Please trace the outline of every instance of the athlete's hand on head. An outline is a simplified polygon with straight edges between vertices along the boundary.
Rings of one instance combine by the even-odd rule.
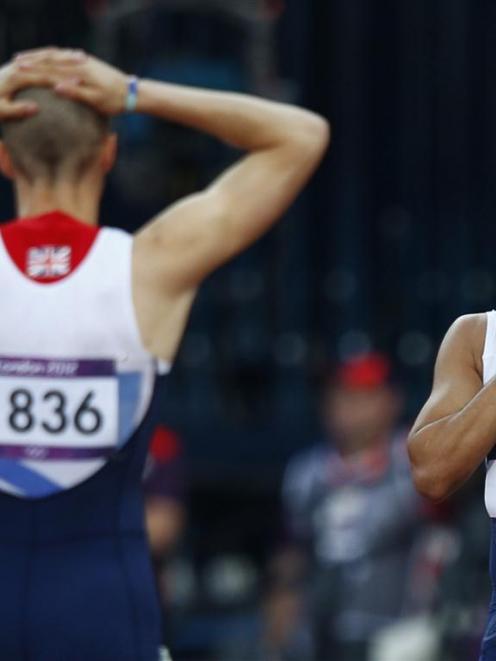
[[[100,60],[81,51],[52,48],[24,52],[18,56],[16,61],[22,63],[25,68],[40,74],[44,73],[55,77],[57,81],[53,86],[56,92],[62,96],[86,103],[92,106],[100,112],[110,116],[122,113],[125,106],[129,77],[118,69]]]
[[[36,86],[51,86],[56,85],[59,79],[54,73],[45,69],[35,70],[25,66],[21,60],[17,59],[8,63],[0,68],[0,122],[3,121],[22,118],[35,114],[38,109],[37,105],[33,102],[26,100],[14,100],[15,93],[27,87]]]

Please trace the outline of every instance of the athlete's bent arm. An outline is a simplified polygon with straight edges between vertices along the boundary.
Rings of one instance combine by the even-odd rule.
[[[134,246],[134,290],[137,315],[145,346],[153,353],[169,361],[173,356],[197,287],[206,275],[251,244],[272,226],[300,192],[319,163],[329,142],[329,125],[325,119],[307,110],[240,94],[211,91],[145,80],[139,82],[137,110],[208,133],[248,153],[222,175],[206,190],[186,198],[155,218],[136,235]],[[92,105],[102,113],[113,115],[122,112],[129,78],[118,70],[92,57],[82,56],[78,59],[70,52],[53,49],[44,49],[21,56],[22,63],[40,73],[47,72],[65,77],[55,88],[60,94]]]
[[[154,219],[137,234],[135,241],[135,303],[144,341],[153,353],[170,361],[175,353],[179,338],[178,329],[183,327],[198,285],[209,273],[254,242],[276,222],[301,190],[320,161],[329,140],[328,124],[323,119],[305,110],[241,95],[207,91],[143,81],[137,108],[206,131],[248,152],[246,156],[220,176],[208,189],[184,199]]]
[[[450,328],[441,346],[436,364],[432,393],[419,415],[409,437],[409,452],[415,483],[419,491],[429,498],[438,501],[447,497],[465,482],[483,461],[496,443],[496,379],[483,386],[482,359],[486,325],[486,314],[462,316]]]
[[[185,199],[154,220],[139,233],[139,241],[149,243],[156,254],[157,246],[162,247],[157,275],[168,289],[178,291],[195,287],[212,270],[252,243],[276,221],[299,193],[319,163],[329,142],[329,124],[324,118],[301,108],[241,94],[212,91],[141,79],[138,89],[137,111],[202,131],[249,153],[214,182],[207,190]],[[82,55],[78,60],[71,52],[57,49],[42,49],[22,55],[18,60],[38,73],[49,73],[66,79],[54,89],[64,96],[90,104],[104,114],[115,115],[123,111],[129,76],[94,57]]]
[[[163,261],[163,275],[168,286],[180,289],[195,287],[208,273],[252,243],[278,219],[301,190],[321,159],[329,138],[328,124],[324,119],[303,109],[242,95],[194,89],[142,80],[138,105],[139,110],[207,132],[249,154],[216,180],[207,190],[184,200],[142,230],[142,240],[161,243],[165,254],[171,254],[171,260]]]

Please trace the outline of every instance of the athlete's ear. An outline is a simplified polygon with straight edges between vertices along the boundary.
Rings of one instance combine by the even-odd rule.
[[[116,133],[110,133],[105,139],[102,149],[101,154],[100,162],[103,172],[106,174],[112,169],[115,163],[117,155],[117,151],[118,141]]]
[[[15,169],[13,165],[12,160],[3,141],[0,141],[0,172],[7,178],[11,180],[15,179]]]

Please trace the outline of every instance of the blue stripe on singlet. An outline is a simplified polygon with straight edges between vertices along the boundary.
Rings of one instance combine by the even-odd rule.
[[[52,493],[61,488],[57,484],[35,471],[16,461],[4,459],[0,459],[0,478],[17,490],[32,497],[42,497]]]
[[[46,477],[37,471],[27,466],[17,459],[0,458],[0,478],[21,494],[32,498],[43,497],[64,489],[60,485]],[[142,379],[140,372],[118,374],[119,394],[119,427],[118,448],[122,447],[133,434],[136,414],[140,399]]]
[[[119,395],[119,420],[118,447],[121,448],[134,432],[134,426],[137,409],[140,399],[142,379],[142,374],[139,372],[132,372],[128,373],[118,373]]]

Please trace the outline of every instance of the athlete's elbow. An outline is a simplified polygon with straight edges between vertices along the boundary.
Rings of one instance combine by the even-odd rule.
[[[301,110],[301,113],[298,127],[292,134],[291,138],[299,154],[306,153],[316,158],[320,159],[327,149],[330,143],[332,134],[330,122],[322,116],[313,112],[306,110]]]
[[[309,125],[308,129],[309,141],[313,141],[317,145],[320,150],[325,150],[328,146],[330,144],[332,131],[331,130],[331,125],[329,121],[321,115],[311,112],[308,117]]]
[[[454,479],[453,476],[441,468],[433,462],[427,462],[419,463],[414,461],[410,453],[413,483],[416,489],[421,495],[431,501],[438,503],[445,500],[456,490],[460,483],[459,480]]]
[[[426,456],[420,438],[412,433],[408,440],[408,451],[414,485],[417,491],[426,498],[434,502],[440,502],[446,499],[452,491],[452,485],[447,474],[436,464],[434,458]]]
[[[419,494],[431,501],[435,503],[439,503],[447,499],[451,494],[453,490],[453,485],[442,476],[432,474],[431,472],[413,468],[412,472],[414,485]]]

